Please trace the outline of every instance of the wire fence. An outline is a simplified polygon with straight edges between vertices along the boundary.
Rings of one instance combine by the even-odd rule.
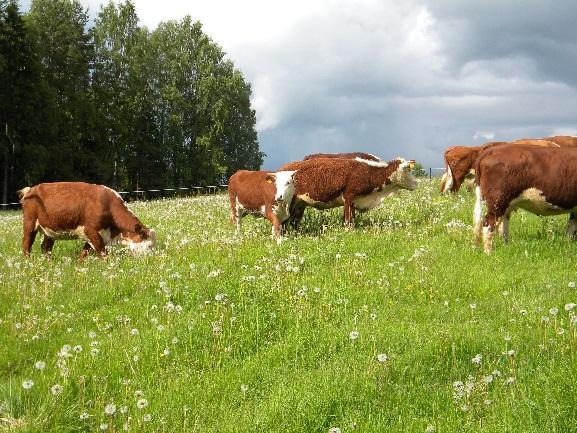
[[[168,198],[195,196],[216,194],[227,190],[228,184],[218,184],[220,185],[198,186],[171,188],[127,191],[117,191],[125,202],[135,201],[141,201],[156,200]],[[428,176],[430,180],[435,176],[439,175],[446,169],[430,167],[432,168],[421,169],[418,175],[422,177]],[[0,204],[0,211],[12,210],[16,210],[20,208],[20,202],[15,202],[11,203],[4,203]]]

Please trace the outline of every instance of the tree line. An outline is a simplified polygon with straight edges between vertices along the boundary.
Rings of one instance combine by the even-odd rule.
[[[265,155],[260,151],[255,128],[255,114],[250,105],[251,88],[220,47],[203,32],[201,23],[188,16],[179,21],[162,22],[153,30],[141,26],[133,3],[129,0],[116,4],[111,1],[101,8],[93,23],[78,0],[32,0],[28,13],[22,13],[16,0],[0,0],[0,163],[3,203],[15,199],[16,189],[43,181],[81,180],[110,185],[119,189],[147,189],[171,186],[179,187],[214,184],[241,168],[258,169]]]

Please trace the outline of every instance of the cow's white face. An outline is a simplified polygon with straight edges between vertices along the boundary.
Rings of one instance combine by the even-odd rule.
[[[291,203],[294,193],[294,185],[293,176],[296,171],[280,171],[273,174],[275,178],[275,188],[276,186],[275,201],[278,202],[283,201],[287,203]]]
[[[147,238],[139,241],[135,241],[129,237],[122,237],[122,244],[127,246],[129,251],[137,255],[149,253],[156,245],[156,235],[154,230],[150,229]]]
[[[400,188],[410,190],[414,190],[417,186],[417,182],[411,173],[411,170],[414,168],[415,162],[414,160],[407,161],[401,158],[398,158],[400,163],[397,169],[390,177],[391,182],[395,184]]]

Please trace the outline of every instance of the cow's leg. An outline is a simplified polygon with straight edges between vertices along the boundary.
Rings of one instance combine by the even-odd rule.
[[[484,250],[488,255],[492,249],[493,236],[497,222],[502,220],[506,214],[509,206],[510,201],[503,197],[500,197],[502,205],[495,204],[491,201],[487,201],[487,208],[488,210],[484,221],[483,230]]]
[[[354,225],[354,215],[353,211],[354,205],[352,201],[353,200],[344,199],[344,224],[346,228],[352,228]]]
[[[23,223],[23,239],[22,243],[23,249],[23,254],[28,257],[30,255],[30,251],[35,239],[37,233],[36,226],[36,220],[32,218],[26,218],[25,216]]]
[[[43,240],[41,246],[42,253],[49,256],[51,255],[53,246],[55,242],[55,240],[45,235]]]
[[[569,216],[569,218],[567,226],[567,237],[571,239],[574,239],[577,231],[577,217],[575,213],[571,212]]]
[[[294,230],[298,230],[301,221],[304,215],[306,208],[306,204],[294,198],[292,204],[291,202],[289,220],[287,220],[291,226]]]
[[[89,242],[92,247],[96,252],[98,254],[102,257],[106,256],[106,252],[105,245],[104,241],[98,231],[89,227],[84,228],[84,233]]]
[[[482,226],[482,197],[481,190],[478,184],[475,189],[476,200],[474,208],[474,212],[473,216],[474,222],[474,242],[476,245],[480,245],[482,234],[483,227]]]
[[[272,228],[272,237],[275,238],[278,244],[282,243],[281,223],[277,215],[268,207],[265,211],[265,217],[271,222]]]
[[[499,233],[502,238],[504,242],[508,242],[509,238],[509,224],[511,213],[512,212],[506,212],[503,216],[500,221],[499,228]]]
[[[496,223],[496,219],[493,213],[488,213],[485,217],[483,228],[483,239],[484,251],[486,254],[490,254],[492,250],[492,246],[495,226]]]
[[[85,243],[81,251],[80,259],[82,259],[86,258],[89,254],[89,253],[92,248],[90,244],[91,243],[86,242]]]

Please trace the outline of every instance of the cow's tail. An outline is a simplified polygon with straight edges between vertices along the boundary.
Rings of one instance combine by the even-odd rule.
[[[20,200],[21,203],[26,198],[29,193],[31,189],[31,187],[26,187],[18,191],[18,193]]]

